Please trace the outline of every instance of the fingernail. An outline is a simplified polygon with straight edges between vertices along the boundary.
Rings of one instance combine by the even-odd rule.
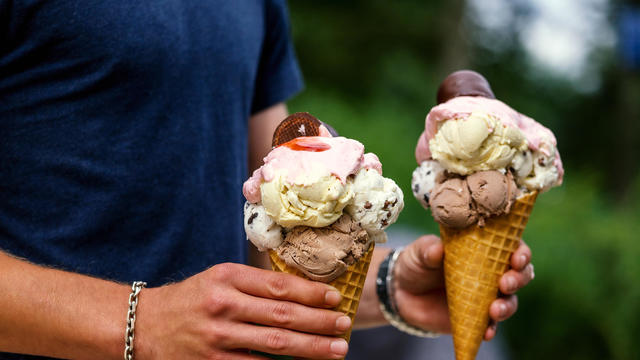
[[[516,280],[512,277],[508,277],[507,280],[507,288],[509,292],[511,292],[515,290],[517,286]]]
[[[347,342],[343,339],[339,339],[333,341],[330,346],[331,351],[336,355],[342,356],[346,355],[348,348]]]
[[[527,256],[525,255],[521,255],[520,258],[521,267],[524,267],[527,262]]]
[[[325,297],[325,303],[328,305],[334,306],[338,304],[341,300],[341,293],[336,290],[330,290],[326,292]]]
[[[351,319],[347,316],[340,316],[336,321],[336,328],[340,331],[344,331],[348,330],[351,326]]]
[[[505,304],[499,304],[499,311],[500,317],[502,317],[506,316],[507,308]]]
[[[534,267],[532,263],[531,265],[531,279],[532,281],[535,277]]]

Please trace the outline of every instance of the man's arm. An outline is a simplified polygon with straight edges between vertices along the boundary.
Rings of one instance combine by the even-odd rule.
[[[38,266],[0,252],[0,333],[0,351],[33,354],[63,358],[86,359],[116,359],[121,357],[124,346],[124,328],[128,306],[129,286],[76,274]]]
[[[228,359],[255,360],[263,358],[248,353],[245,349],[310,358],[342,358],[348,349],[344,339],[336,338],[351,326],[350,320],[341,313],[329,310],[340,301],[340,295],[332,287],[293,276],[236,264],[226,263],[217,265],[182,282],[155,288],[144,289],[140,294],[135,331],[135,359]],[[85,359],[121,359],[124,348],[124,333],[130,286],[35,265],[0,252],[0,352],[12,352],[62,358]]]

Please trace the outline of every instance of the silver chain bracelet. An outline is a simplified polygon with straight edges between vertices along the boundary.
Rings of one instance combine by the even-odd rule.
[[[138,303],[138,297],[142,288],[146,287],[147,283],[139,281],[135,281],[132,285],[132,290],[129,297],[129,307],[127,317],[127,325],[125,333],[125,339],[124,360],[133,360],[134,356],[134,336],[136,316],[136,311]]]

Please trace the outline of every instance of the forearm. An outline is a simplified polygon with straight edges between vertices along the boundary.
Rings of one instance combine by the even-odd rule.
[[[129,286],[81,275],[34,265],[0,252],[0,333],[0,351],[40,355],[63,358],[86,359],[121,359],[124,346],[124,330],[128,305]]]
[[[356,328],[366,328],[378,326],[382,326],[388,324],[384,318],[380,310],[378,297],[376,291],[376,280],[379,267],[383,260],[390,250],[389,248],[380,247],[375,249],[365,282],[365,285],[363,291],[354,326]]]

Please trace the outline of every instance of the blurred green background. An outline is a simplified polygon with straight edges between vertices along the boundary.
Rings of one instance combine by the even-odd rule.
[[[291,111],[308,111],[334,126],[341,134],[361,140],[368,150],[379,155],[386,175],[396,180],[404,191],[406,206],[398,222],[428,233],[438,233],[435,223],[413,198],[409,187],[412,170],[416,167],[414,148],[428,111],[434,104],[438,84],[451,71],[469,67],[487,76],[497,97],[550,128],[556,135],[566,170],[565,184],[540,196],[524,235],[532,249],[537,279],[520,292],[520,311],[500,327],[514,359],[560,358],[565,359],[637,359],[640,353],[640,97],[640,16],[638,3],[601,0],[430,0],[384,1],[380,0],[318,1],[289,0],[293,35],[307,88],[289,104]]]

